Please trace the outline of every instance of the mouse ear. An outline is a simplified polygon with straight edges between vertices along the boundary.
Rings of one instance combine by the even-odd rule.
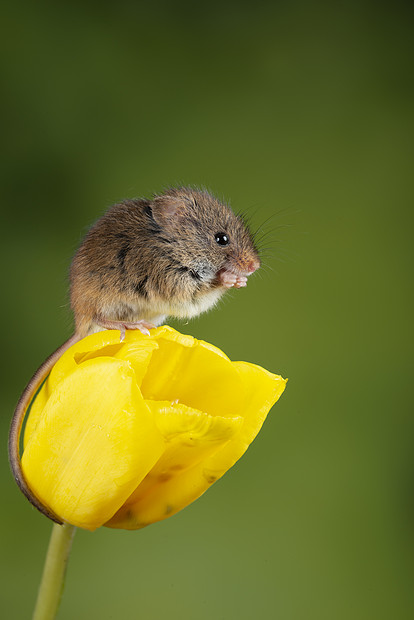
[[[174,221],[184,214],[186,204],[182,197],[166,195],[156,196],[151,203],[153,219],[160,225]]]

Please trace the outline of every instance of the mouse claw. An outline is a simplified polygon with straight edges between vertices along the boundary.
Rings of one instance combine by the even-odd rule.
[[[150,329],[154,329],[155,325],[151,323],[144,320],[140,320],[135,322],[123,323],[124,328],[128,330],[138,330],[143,334],[149,336],[150,334]]]
[[[144,326],[140,326],[142,327],[138,327],[139,331],[141,331],[142,334],[149,336],[150,334],[150,333],[149,329]]]

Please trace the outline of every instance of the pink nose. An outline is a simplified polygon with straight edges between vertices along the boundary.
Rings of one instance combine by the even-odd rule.
[[[248,271],[251,273],[255,272],[260,266],[260,260],[258,259],[254,259],[250,261],[248,265]]]

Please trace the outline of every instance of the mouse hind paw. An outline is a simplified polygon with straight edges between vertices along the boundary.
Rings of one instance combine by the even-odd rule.
[[[145,320],[141,320],[134,322],[114,321],[102,319],[97,319],[96,322],[100,327],[111,330],[112,329],[120,331],[120,338],[121,342],[124,341],[125,337],[126,330],[139,330],[142,334],[147,335],[151,335],[149,330],[155,328],[155,325]]]

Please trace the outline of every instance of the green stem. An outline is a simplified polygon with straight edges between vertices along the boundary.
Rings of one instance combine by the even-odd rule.
[[[58,525],[54,523],[48,549],[46,559],[35,608],[33,616],[33,620],[53,620],[56,616],[62,593],[67,564],[73,538],[75,531],[75,527],[69,524]]]

